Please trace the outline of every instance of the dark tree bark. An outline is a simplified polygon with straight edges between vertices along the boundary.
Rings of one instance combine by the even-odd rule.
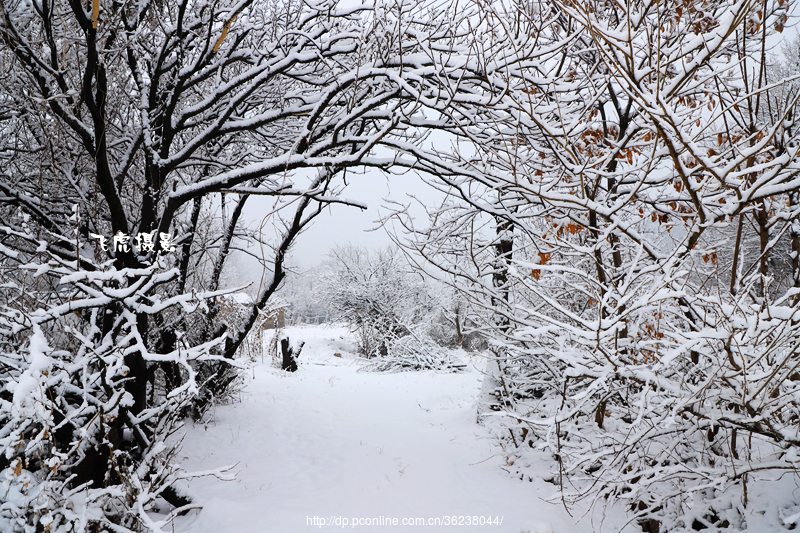
[[[304,345],[302,342],[295,348],[290,345],[290,341],[288,337],[283,337],[280,342],[282,355],[281,369],[290,372],[294,372],[298,370],[297,360]]]

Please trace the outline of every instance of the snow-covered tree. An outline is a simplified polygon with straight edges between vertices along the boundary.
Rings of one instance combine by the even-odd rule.
[[[386,355],[389,343],[394,339],[408,335],[412,327],[418,325],[426,315],[431,313],[436,304],[429,298],[423,281],[410,268],[398,250],[387,248],[372,251],[366,248],[350,245],[335,247],[330,253],[326,267],[320,272],[321,295],[328,306],[332,319],[348,323],[356,331],[358,338],[358,351],[368,358]]]
[[[0,489],[12,501],[0,511],[0,530],[120,531],[164,528],[190,502],[173,485],[183,475],[173,464],[172,431],[184,411],[202,412],[203,404],[236,378],[229,364],[286,275],[284,261],[292,242],[327,205],[361,205],[341,197],[346,169],[354,166],[418,168],[446,172],[449,164],[423,143],[426,129],[442,125],[438,118],[460,95],[441,90],[447,80],[477,75],[467,61],[446,54],[475,40],[462,24],[468,14],[454,9],[432,13],[418,4],[380,3],[213,1],[198,0],[119,2],[60,0],[10,0],[2,3],[0,35],[0,266],[4,276],[0,301]],[[258,237],[273,251],[261,260],[268,273],[245,313],[224,313],[222,277],[232,252]],[[250,196],[264,195],[273,201],[262,232],[247,230],[241,220]],[[156,520],[147,511],[158,496],[168,499],[176,509]],[[217,231],[204,214],[211,207],[224,215]]]
[[[431,182],[449,196],[440,209],[431,209],[431,228],[416,230],[415,250],[431,260],[462,289],[467,300],[484,310],[484,329],[489,333],[499,402],[495,406],[519,449],[537,448],[551,452],[561,499],[593,496],[595,502],[623,502],[648,531],[719,527],[742,528],[755,520],[751,508],[779,507],[762,526],[772,528],[794,521],[791,497],[777,502],[753,501],[752,491],[783,472],[797,472],[798,430],[798,243],[797,236],[799,172],[793,112],[798,94],[784,91],[778,107],[764,114],[763,103],[792,80],[770,80],[765,53],[766,37],[786,24],[788,2],[556,2],[487,6],[483,23],[508,39],[504,49],[516,62],[498,53],[478,55],[487,78],[471,85],[479,104],[448,114],[464,143],[459,164],[474,174]],[[502,37],[486,46],[502,47]]]
[[[281,288],[279,292],[280,297],[286,302],[286,321],[290,324],[322,324],[330,321],[328,308],[321,296],[320,273],[325,267],[318,266],[307,270],[294,269],[291,275],[287,277],[286,282]]]
[[[320,274],[321,294],[328,305],[331,318],[348,323],[357,334],[358,349],[366,358],[386,358],[375,362],[367,368],[379,370],[407,370],[454,367],[455,363],[449,353],[433,339],[441,340],[443,302],[419,270],[414,271],[400,250],[393,248],[370,250],[350,245],[333,248],[329,260]]]

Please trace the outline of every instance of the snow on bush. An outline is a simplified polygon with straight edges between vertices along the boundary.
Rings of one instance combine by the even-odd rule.
[[[199,388],[194,376],[196,365],[222,358],[211,353],[221,340],[193,346],[182,342],[170,353],[152,353],[142,337],[140,325],[145,318],[177,306],[189,314],[204,305],[205,294],[188,294],[163,298],[151,293],[151,289],[177,278],[177,269],[164,270],[158,262],[148,268],[118,270],[111,266],[99,271],[75,271],[55,260],[48,264],[22,266],[58,278],[64,300],[30,311],[5,307],[0,310],[0,466],[0,491],[4,496],[0,512],[0,530],[11,532],[41,531],[80,532],[107,528],[116,531],[163,530],[177,514],[191,507],[191,501],[177,492],[174,484],[190,477],[173,460],[180,439],[174,438],[184,411]],[[131,373],[147,364],[173,364],[184,379],[164,396],[145,381],[128,378]],[[148,512],[159,497],[171,502],[175,509],[156,520]]]
[[[456,371],[465,367],[465,364],[453,355],[451,350],[440,346],[426,337],[417,335],[412,332],[407,335],[392,339],[388,343],[388,354],[372,359],[361,367],[361,371],[388,372],[398,372],[420,370],[449,370]]]
[[[380,359],[363,367],[364,370],[387,371],[458,368],[459,364],[449,351],[434,340],[449,337],[442,334],[442,314],[444,308],[420,272],[414,272],[407,263],[399,250],[389,248],[375,252],[353,246],[334,249],[327,269],[321,276],[322,290],[333,318],[346,322],[354,329],[362,355],[369,359]]]

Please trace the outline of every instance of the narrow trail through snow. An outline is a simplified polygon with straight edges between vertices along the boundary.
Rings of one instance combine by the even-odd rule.
[[[284,374],[267,363],[255,365],[241,403],[217,407],[213,423],[188,427],[181,460],[188,471],[207,470],[239,462],[237,481],[221,481],[211,477],[195,479],[189,487],[203,506],[202,512],[193,512],[177,521],[176,531],[191,533],[287,533],[317,530],[356,530],[368,532],[413,531],[475,531],[519,533],[580,533],[599,529],[587,516],[578,523],[560,507],[541,501],[553,492],[553,486],[540,481],[524,482],[513,478],[501,469],[504,460],[485,428],[477,424],[475,402],[480,390],[480,373],[473,368],[458,374],[419,372],[396,374],[358,373],[353,356],[335,357],[334,352],[344,352],[346,330],[334,328],[299,328],[287,330],[292,340],[306,340],[298,373]],[[502,525],[466,526],[434,526],[352,525],[353,519],[408,518],[436,519],[446,516],[482,516],[502,519]],[[326,524],[339,518],[347,520],[347,526]]]

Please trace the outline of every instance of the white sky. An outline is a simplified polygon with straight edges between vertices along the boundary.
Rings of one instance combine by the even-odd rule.
[[[363,211],[355,207],[340,205],[331,205],[314,220],[310,228],[299,236],[290,251],[288,265],[303,270],[316,266],[323,260],[330,249],[338,245],[352,244],[374,249],[386,246],[392,243],[385,229],[378,227],[381,214],[387,214],[386,199],[413,205],[410,210],[421,225],[427,226],[426,214],[407,194],[411,194],[419,198],[439,199],[442,195],[424,184],[419,176],[410,172],[403,175],[387,175],[377,170],[370,169],[366,172],[347,171],[347,186],[341,196],[345,198],[367,204],[369,209]],[[263,217],[271,211],[274,200],[269,197],[250,197],[243,216],[248,224],[258,225]],[[254,260],[247,258],[244,262],[247,273],[260,276],[260,270],[256,273],[257,266]],[[271,231],[271,222],[266,222],[265,231]]]

